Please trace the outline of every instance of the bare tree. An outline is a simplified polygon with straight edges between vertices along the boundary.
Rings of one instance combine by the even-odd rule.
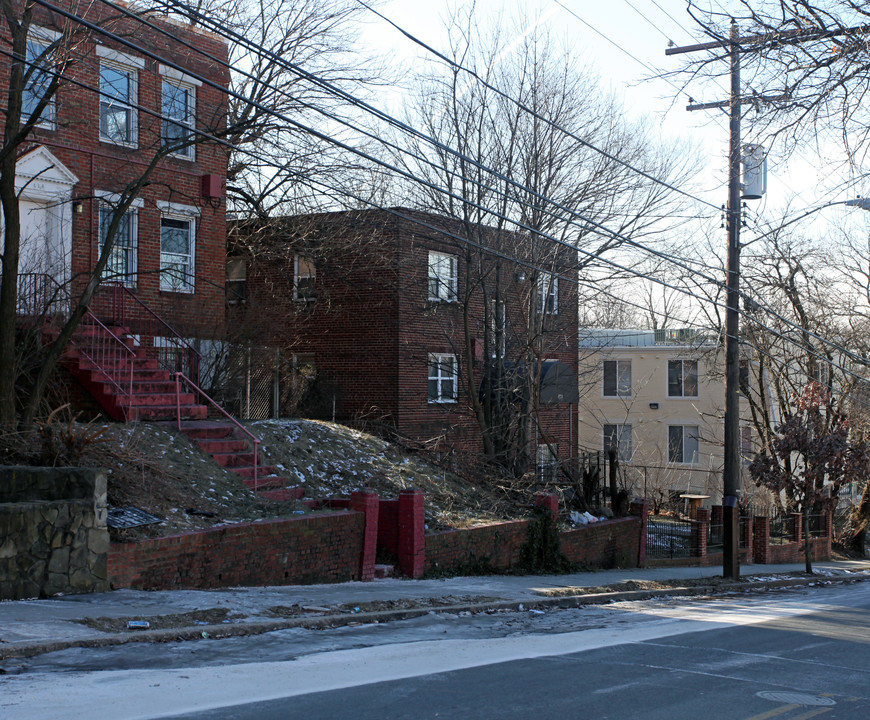
[[[751,132],[758,137],[782,136],[781,150],[786,154],[796,147],[817,149],[830,140],[838,141],[843,147],[850,162],[860,165],[865,159],[868,148],[867,94],[870,89],[870,78],[867,48],[870,41],[870,6],[853,0],[740,0],[722,11],[718,6],[689,0],[689,11],[705,35],[726,44],[704,55],[703,59],[692,59],[685,69],[692,78],[725,75],[729,65],[724,61],[730,25],[736,22],[741,37],[742,73],[745,99],[753,101],[758,112],[754,114]]]
[[[542,300],[558,281],[570,287],[574,304],[578,272],[599,279],[602,258],[630,247],[625,238],[648,240],[676,228],[682,221],[669,216],[681,203],[675,192],[635,171],[636,167],[673,184],[684,181],[692,172],[691,155],[653,143],[647,128],[624,122],[618,104],[599,90],[596,76],[578,69],[577,59],[544,31],[529,29],[534,23],[522,18],[513,27],[501,22],[485,36],[472,12],[455,14],[449,22],[451,64],[445,64],[421,79],[407,122],[425,135],[410,142],[411,153],[396,157],[417,184],[407,183],[417,205],[460,220],[466,242],[455,245],[464,271],[466,294],[460,301],[467,308],[481,295],[486,327],[503,327],[502,318],[491,316],[507,301],[519,309],[505,324],[511,341],[506,347],[498,333],[485,333],[483,355],[494,360],[483,367],[483,388],[501,388],[504,363],[521,364],[527,369],[522,403],[508,407],[501,393],[479,392],[474,376],[474,338],[480,336],[467,311],[462,354],[468,401],[483,436],[484,453],[491,462],[521,473],[528,465],[528,441],[534,431],[541,365],[557,341],[553,319]],[[516,302],[513,261],[519,260],[528,276],[520,302]]]

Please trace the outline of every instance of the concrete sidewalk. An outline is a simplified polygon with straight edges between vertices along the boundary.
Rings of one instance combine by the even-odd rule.
[[[598,587],[630,581],[676,581],[721,576],[721,567],[681,567],[619,570],[538,576],[483,576],[425,580],[388,579],[327,585],[252,587],[213,590],[139,591],[127,590],[44,599],[0,602],[0,659],[29,656],[71,647],[114,645],[128,642],[163,641],[260,633],[292,626],[327,627],[358,622],[384,622],[439,611],[481,610],[487,608],[518,608],[535,604],[570,605],[649,596],[650,591],[628,591],[595,596],[547,598],[545,591],[573,587]],[[815,576],[787,577],[791,573],[803,574],[803,564],[744,566],[741,570],[743,584],[730,589],[740,590],[761,585],[806,584],[828,581],[850,581],[870,579],[870,561],[833,561],[814,563]],[[131,630],[104,632],[82,623],[87,619],[100,618],[148,621],[159,626],[155,619],[207,610],[226,611],[228,617],[219,624],[208,624],[189,617],[178,618],[165,629]],[[682,592],[662,589],[659,594],[698,594],[710,590],[702,586]],[[284,615],[273,608],[291,610]]]

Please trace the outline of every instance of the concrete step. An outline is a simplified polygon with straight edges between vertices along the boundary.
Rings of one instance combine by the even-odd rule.
[[[176,407],[174,403],[170,406],[134,406],[128,409],[128,420],[151,421],[172,420],[176,418]],[[181,419],[204,420],[207,416],[207,408],[202,405],[181,405]]]
[[[254,470],[253,465],[248,466],[237,466],[232,468],[232,471],[246,478],[252,478]],[[258,466],[257,471],[258,477],[261,477],[275,474],[277,469],[273,466]]]
[[[251,476],[243,476],[243,483],[246,487],[259,490],[264,489],[283,489],[288,482],[287,478],[282,477],[269,473],[258,474],[256,485],[253,478],[253,468],[251,468]],[[235,467],[233,470],[236,471]]]
[[[304,489],[300,488],[283,488],[279,489],[258,491],[258,495],[266,499],[278,501],[295,501],[301,499],[304,495]]]
[[[375,572],[375,578],[380,579],[392,577],[394,572],[394,565],[388,564],[376,564],[374,568]]]
[[[140,407],[153,406],[170,406],[175,407],[180,401],[181,407],[195,405],[195,397],[193,393],[181,393],[177,399],[175,393],[140,393],[134,378],[133,389],[133,393],[129,401],[130,406]]]
[[[182,425],[181,431],[189,438],[198,440],[231,438],[235,432],[235,428],[231,423],[216,421],[202,420],[194,422],[187,422]]]
[[[200,449],[204,452],[213,455],[216,453],[228,453],[248,450],[249,444],[245,440],[237,439],[199,439],[197,443]]]
[[[234,470],[240,467],[244,467],[253,466],[254,458],[253,452],[243,452],[236,451],[232,452],[213,452],[209,454],[222,466]]]

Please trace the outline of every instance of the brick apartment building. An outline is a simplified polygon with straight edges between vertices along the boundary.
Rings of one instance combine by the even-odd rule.
[[[281,348],[296,370],[316,376],[302,414],[380,429],[420,442],[463,463],[482,454],[483,439],[474,404],[486,406],[486,377],[492,378],[490,392],[515,409],[521,381],[538,380],[533,417],[512,416],[502,432],[524,446],[514,450],[537,462],[542,474],[552,473],[555,463],[573,458],[576,439],[577,299],[570,253],[549,251],[548,265],[505,260],[471,247],[466,240],[470,230],[460,222],[438,215],[398,208],[281,218],[266,228],[238,227],[230,262],[230,295],[230,326],[245,331],[250,342]],[[518,233],[502,233],[503,246],[511,248],[510,257],[523,257],[532,243]],[[473,227],[477,243],[499,236],[495,229]]]
[[[45,282],[61,284],[73,302],[98,260],[111,207],[125,187],[141,175],[164,143],[197,135],[193,131],[219,132],[226,122],[226,94],[208,83],[227,87],[227,68],[184,45],[188,44],[219,60],[227,60],[226,43],[205,31],[155,15],[144,15],[153,28],[100,3],[59,0],[59,6],[133,43],[133,47],[37,5],[28,37],[27,58],[48,70],[34,73],[23,95],[25,113],[36,104],[58,61],[68,60],[59,88],[21,151],[15,180],[19,188],[22,232],[19,291],[20,305],[26,309],[46,292]],[[211,141],[187,145],[161,159],[121,223],[105,277],[123,287],[126,323],[144,345],[153,341],[147,336],[165,334],[154,313],[186,336],[213,336],[223,331],[225,300],[225,207],[223,186],[227,165],[226,151]],[[101,290],[91,307],[102,316],[118,311]],[[0,64],[0,92],[7,92],[10,64]],[[1,44],[8,59],[12,50],[4,22]],[[42,53],[57,41],[57,47],[46,56]]]

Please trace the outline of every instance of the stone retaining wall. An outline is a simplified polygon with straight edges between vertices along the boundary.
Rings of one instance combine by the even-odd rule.
[[[106,523],[106,476],[104,470],[73,468],[1,467],[0,472],[0,599],[17,599],[48,596],[60,593],[76,593],[108,590],[107,559],[109,539]]]

